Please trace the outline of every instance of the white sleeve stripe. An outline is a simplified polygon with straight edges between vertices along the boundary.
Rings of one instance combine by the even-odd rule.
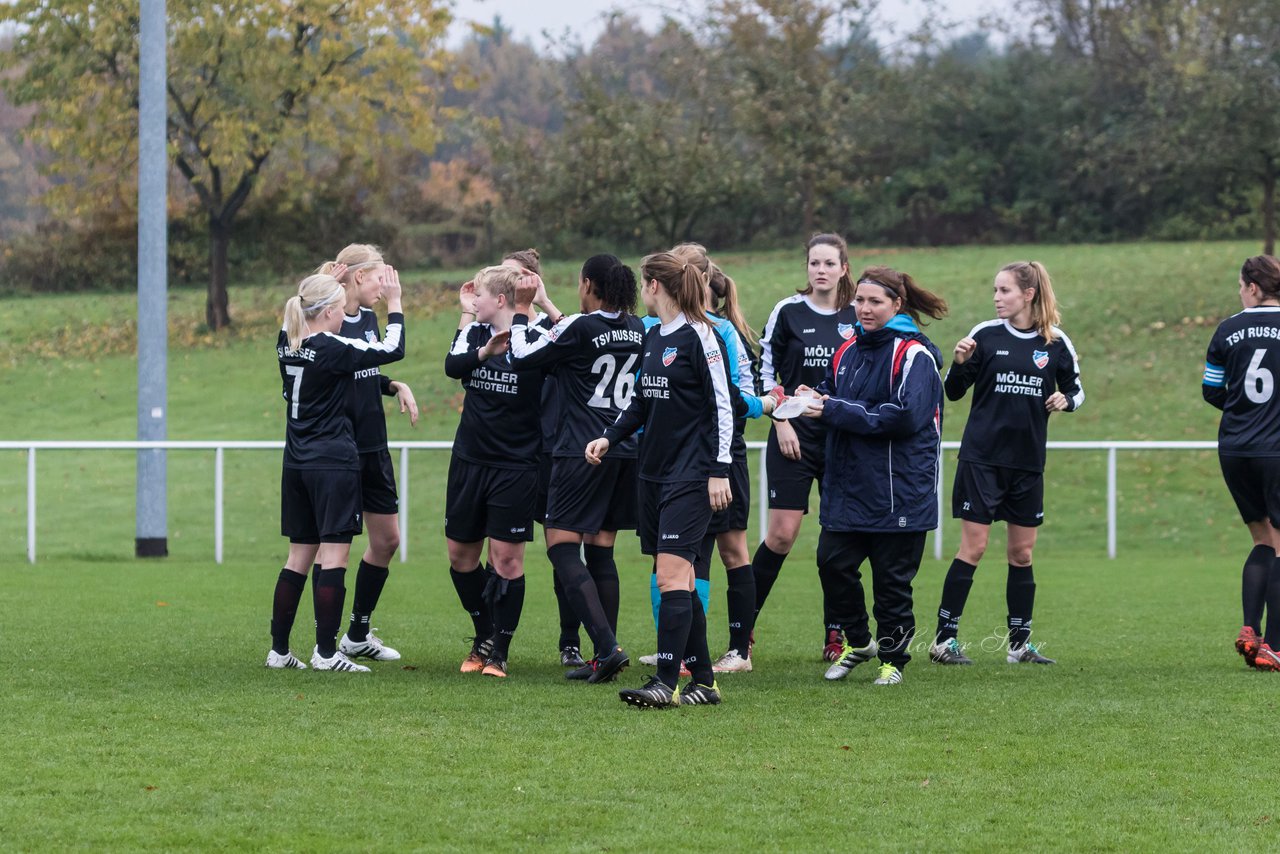
[[[762,389],[766,391],[771,390],[776,384],[776,379],[772,353],[772,338],[781,308],[791,300],[787,299],[776,304],[769,317],[760,340],[761,348],[761,381]]]
[[[717,415],[718,441],[717,461],[727,465],[732,462],[731,447],[733,432],[733,408],[729,393],[727,374],[727,367],[724,363],[725,356],[717,344],[714,331],[705,323],[692,324],[696,330],[708,367],[714,394]]]
[[[572,322],[580,317],[579,313],[564,318],[549,331],[533,324],[527,325],[512,326],[510,344],[512,354],[517,358],[525,358],[545,348],[562,335]],[[526,335],[529,330],[535,331],[539,337],[533,343],[527,340]]]
[[[1079,363],[1076,351],[1068,336],[1060,329],[1055,326],[1054,330],[1063,342],[1072,359],[1072,366],[1074,377],[1078,390],[1071,398],[1073,405],[1072,409],[1077,409],[1081,406],[1085,399],[1085,394],[1080,377]]]
[[[343,345],[362,351],[371,351],[394,352],[399,346],[402,330],[402,325],[398,323],[387,324],[383,341],[372,343],[362,339],[347,338],[332,333],[324,332]]]
[[[449,355],[465,355],[469,350],[469,334],[473,327],[479,326],[477,322],[473,322],[462,329],[458,333]]]

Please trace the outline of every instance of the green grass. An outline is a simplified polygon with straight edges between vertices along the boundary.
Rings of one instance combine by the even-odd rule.
[[[1008,668],[993,651],[964,671],[913,664],[901,689],[872,690],[870,670],[834,686],[821,682],[814,523],[807,524],[761,623],[756,673],[725,679],[725,706],[654,715],[625,710],[609,689],[566,684],[553,660],[554,608],[540,540],[529,549],[530,596],[506,684],[456,674],[468,623],[446,578],[442,531],[445,455],[415,451],[410,468],[410,562],[396,563],[376,622],[407,658],[364,679],[264,671],[270,586],[287,549],[278,532],[278,453],[245,450],[227,455],[226,564],[214,566],[212,451],[169,454],[169,560],[133,561],[133,453],[40,452],[39,563],[26,565],[26,454],[0,451],[0,599],[9,654],[0,666],[0,765],[11,785],[0,788],[0,848],[512,849],[627,850],[686,845],[707,849],[959,848],[1260,849],[1274,837],[1272,812],[1244,793],[1268,790],[1251,730],[1275,708],[1272,680],[1244,670],[1229,645],[1238,621],[1238,571],[1249,544],[1209,452],[1125,452],[1120,455],[1119,561],[1105,560],[1105,456],[1091,452],[1050,452],[1045,525],[1037,551],[1037,633],[1057,668]],[[859,251],[852,266],[891,263],[949,298],[954,313],[928,329],[944,352],[990,312],[990,277],[1003,262],[1042,259],[1054,276],[1089,398],[1081,412],[1054,418],[1050,439],[1214,439],[1217,417],[1198,394],[1203,352],[1216,321],[1238,310],[1234,278],[1250,244],[1214,243]],[[117,294],[0,299],[0,439],[130,439],[135,435],[134,298]],[[234,333],[213,337],[201,329],[202,293],[172,293],[168,431],[173,439],[280,439],[284,433],[273,339],[289,283],[269,282],[233,289]],[[459,393],[440,368],[457,318],[449,292],[468,272],[408,272],[409,358],[388,372],[411,383],[424,410],[418,428],[389,415],[392,439],[452,439]],[[800,253],[729,254],[720,259],[741,285],[747,317],[759,328],[773,304],[803,280]],[[618,547],[624,590],[621,638],[636,655],[652,650],[646,567],[627,534]],[[1003,623],[1003,535],[995,531],[962,630],[974,644]],[[927,557],[917,584],[917,617],[928,632],[946,564]],[[576,262],[547,264],[553,296],[569,311]],[[712,647],[724,646],[723,575],[713,574]],[[960,438],[968,401],[947,407],[946,439]],[[309,649],[310,606],[302,605],[294,649]],[[946,558],[958,542],[958,527],[946,522]]]
[[[457,674],[466,622],[438,560],[394,571],[378,618],[407,657],[364,678],[261,669],[272,566],[240,561],[215,569],[200,561],[115,565],[70,560],[2,571],[8,630],[0,764],[11,784],[0,789],[0,847],[166,849],[193,847],[294,849],[647,850],[690,843],[702,850],[830,850],[840,848],[990,850],[1014,840],[1028,849],[1258,850],[1274,840],[1272,810],[1247,792],[1267,792],[1273,771],[1256,750],[1256,721],[1266,720],[1276,703],[1272,678],[1245,670],[1230,646],[1236,572],[1210,560],[1129,559],[1120,567],[1102,559],[1042,554],[1037,622],[1057,667],[1010,666],[980,641],[1003,620],[1003,575],[996,562],[980,571],[963,627],[977,666],[944,670],[916,660],[897,689],[875,689],[868,666],[836,685],[822,682],[812,548],[802,548],[787,566],[760,626],[755,672],[723,677],[724,706],[649,714],[623,707],[610,687],[567,683],[554,663],[554,610],[545,560],[532,560],[529,602],[506,682]],[[622,637],[638,654],[651,646],[645,569],[634,555],[624,562]],[[944,565],[927,560],[916,585],[922,625],[937,596]],[[711,629],[716,647],[725,639],[722,575],[716,571]],[[309,644],[305,604],[294,646]]]

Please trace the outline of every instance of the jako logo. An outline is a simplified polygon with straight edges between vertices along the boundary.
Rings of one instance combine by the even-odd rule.
[[[526,528],[522,527],[516,528],[514,527],[510,529],[510,533],[515,534],[521,534],[526,532]]]
[[[801,334],[814,334],[816,331],[816,329],[802,329]]]
[[[679,540],[679,534],[662,534],[661,537],[662,540]]]
[[[673,347],[669,347],[664,349],[662,360],[664,366],[671,366],[677,355],[677,348]]]

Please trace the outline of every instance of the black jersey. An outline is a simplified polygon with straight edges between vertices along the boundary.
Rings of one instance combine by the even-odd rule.
[[[824,380],[832,357],[837,349],[854,334],[855,312],[850,306],[838,310],[817,308],[806,295],[796,294],[778,302],[771,313],[761,335],[761,389],[766,393],[776,385],[782,385],[788,394],[793,394],[799,385],[815,387]],[[802,443],[811,447],[824,444],[826,429],[820,419],[797,418],[789,420]]]
[[[611,443],[611,450],[643,426],[644,438],[640,445],[638,472],[640,479],[663,482],[701,480],[710,477],[727,477],[730,463],[736,389],[731,385],[723,342],[713,328],[701,323],[689,323],[681,313],[671,323],[650,328],[644,335],[639,389],[615,423],[602,433]]]
[[[282,329],[278,337],[277,352],[287,415],[286,445],[283,465],[293,468],[359,469],[359,459],[352,418],[356,402],[356,373],[402,359],[405,352],[403,315],[397,312],[389,314],[385,337],[381,342],[371,343],[365,340],[342,337],[325,332],[312,335],[303,340],[297,350],[289,350],[287,337]]]
[[[977,325],[968,335],[977,342],[977,348],[964,364],[950,366],[943,385],[949,400],[960,400],[971,385],[975,391],[959,454],[960,460],[1038,472],[1044,470],[1049,414],[1044,401],[1057,390],[1067,398],[1067,412],[1079,408],[1085,397],[1080,381],[1078,359],[1069,338],[1056,327],[1054,343],[1049,343],[1035,330],[1018,330],[1005,320],[995,319]]]
[[[481,361],[478,352],[494,334],[488,323],[474,322],[456,333],[453,345],[445,361],[445,372],[450,377],[461,380],[464,390],[463,410],[455,436],[453,454],[466,461],[505,469],[536,469],[542,443],[540,412],[543,378],[542,369],[519,369],[513,364],[510,347],[500,355]]]
[[[1208,348],[1202,389],[1204,398],[1223,411],[1219,429],[1219,453],[1226,456],[1280,457],[1280,401],[1276,393],[1276,379],[1280,372],[1280,307],[1259,306],[1246,309],[1223,321],[1214,333]]]
[[[528,334],[528,318],[518,314],[513,318],[512,335],[513,364],[519,367],[534,367],[555,372],[560,420],[553,451],[555,457],[581,457],[587,445],[617,420],[619,414],[630,405],[634,392],[644,335],[643,323],[632,314],[597,311],[589,314],[577,314],[565,317],[548,332]],[[609,450],[610,457],[634,458],[637,453],[636,440],[630,437]]]
[[[390,388],[392,380],[381,373],[380,367],[374,366],[355,371],[356,387],[353,420],[357,447],[360,454],[384,450],[387,446],[386,420],[381,398],[385,395],[394,396]],[[377,316],[372,309],[361,307],[356,316],[345,316],[340,333],[342,337],[376,343],[381,339]]]

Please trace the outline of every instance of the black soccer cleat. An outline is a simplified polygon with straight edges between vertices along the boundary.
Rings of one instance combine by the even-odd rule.
[[[709,686],[692,681],[679,692],[678,699],[679,705],[719,705],[722,701],[721,691],[715,681]]]
[[[560,659],[561,665],[567,668],[580,668],[586,664],[581,655],[579,647],[571,645],[568,645],[560,649]]]
[[[594,658],[589,661],[585,662],[582,666],[566,671],[564,675],[567,680],[579,680],[584,681],[589,679],[595,671],[598,660]]]
[[[610,681],[618,675],[620,671],[629,665],[629,658],[622,646],[616,646],[611,654],[602,659],[595,659],[594,664],[594,672],[588,676],[587,681],[592,684]]]
[[[624,689],[618,692],[620,699],[627,704],[641,708],[666,709],[677,707],[681,702],[679,689],[672,689],[656,676],[652,676],[646,684],[640,688]]]

